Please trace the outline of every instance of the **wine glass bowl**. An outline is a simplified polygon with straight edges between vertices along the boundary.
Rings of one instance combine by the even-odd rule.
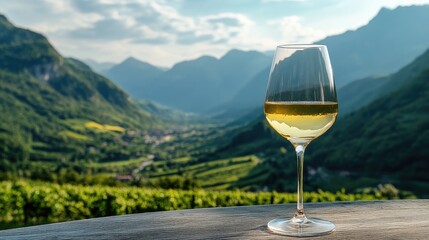
[[[303,204],[303,168],[305,148],[311,141],[325,133],[336,121],[338,110],[337,99],[333,74],[327,47],[323,45],[316,45],[297,44],[293,45],[282,45],[277,47],[271,68],[264,106],[264,111],[268,122],[271,127],[294,146],[297,156],[297,173],[298,178],[297,191],[297,210],[294,217],[274,219],[268,223],[268,228],[275,233],[292,236],[316,236],[330,233],[335,230],[335,225],[329,221],[318,219],[310,219],[305,216]]]

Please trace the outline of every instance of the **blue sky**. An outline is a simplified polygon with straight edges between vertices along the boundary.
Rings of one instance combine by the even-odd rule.
[[[91,59],[101,62],[120,62],[128,56],[132,56],[159,66],[169,67],[177,62],[196,58],[202,55],[221,56],[233,48],[264,51],[274,50],[276,45],[288,43],[311,43],[330,35],[337,34],[363,26],[383,7],[394,8],[401,5],[422,4],[429,4],[429,0],[359,0],[232,0],[131,0],[127,1],[113,0],[46,0],[20,1],[0,0],[0,13],[5,14],[14,24],[45,34],[53,44],[63,55],[83,59]]]

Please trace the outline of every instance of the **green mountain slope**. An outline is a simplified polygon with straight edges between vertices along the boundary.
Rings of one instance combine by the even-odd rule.
[[[428,147],[429,137],[429,67],[417,76],[408,79],[404,85],[395,91],[376,100],[367,106],[346,116],[340,120],[332,131],[313,143],[312,151],[307,157],[309,166],[321,166],[335,173],[343,172],[347,173],[348,177],[341,180],[361,182],[355,179],[366,179],[373,182],[388,181],[403,189],[407,189],[419,194],[423,197],[428,197],[427,191],[429,179],[427,173],[429,169],[428,159],[429,155]],[[319,183],[323,184],[338,180],[339,179],[322,180],[319,175]]]
[[[421,186],[428,187],[428,178],[426,173],[429,169],[427,160],[429,153],[427,145],[429,133],[429,51],[427,51],[412,63],[382,81],[378,89],[382,96],[369,101],[367,105],[340,118],[330,131],[309,145],[306,155],[307,187],[312,188],[337,189],[345,186],[352,189],[363,187],[373,184],[390,182],[403,189],[411,190],[422,195],[426,196]],[[239,155],[259,153],[266,160],[253,170],[253,174],[266,173],[266,177],[258,182],[259,186],[266,186],[279,187],[279,190],[294,190],[289,187],[295,180],[295,158],[291,145],[270,130],[262,117],[235,136],[230,144],[216,153],[220,156],[226,157],[232,153]],[[375,79],[365,79],[363,83]],[[284,146],[286,150],[280,150]],[[282,182],[274,186],[278,181]]]
[[[90,59],[83,59],[83,62],[89,66],[90,66],[92,70],[96,72],[101,74],[107,71],[114,66],[115,66],[115,63],[111,62],[98,62],[94,60]]]
[[[123,132],[128,129],[145,129],[160,126],[161,122],[135,105],[126,93],[118,88],[109,80],[93,72],[88,66],[74,59],[64,58],[53,48],[45,37],[37,33],[16,27],[7,20],[4,16],[0,15],[0,146],[0,160],[9,161],[15,162],[29,160],[40,160],[61,161],[79,158],[86,155],[89,146],[96,145],[100,139],[106,140],[107,136],[102,134],[97,134],[101,128],[112,134]],[[93,159],[103,158],[107,153],[93,155]]]
[[[339,112],[339,117],[343,116],[360,108],[368,104],[381,95],[378,94],[381,94],[380,90],[386,83],[389,78],[387,75],[383,77],[369,77],[351,82],[342,88],[338,90]]]
[[[311,156],[313,160],[317,159],[317,164],[321,164],[330,169],[337,169],[353,171],[361,171],[377,175],[389,174],[408,179],[429,180],[426,173],[429,169],[429,164],[427,160],[429,153],[427,146],[429,139],[429,67],[417,76],[409,79],[405,85],[392,93],[376,100],[369,105],[348,115],[338,122],[336,128],[329,134],[320,140],[314,148],[321,148]]]
[[[424,54],[419,56],[411,63],[407,65],[395,73],[387,76],[379,77],[370,77],[352,82],[339,90],[338,96],[338,100],[340,103],[339,108],[339,114],[341,116],[354,111],[368,104],[378,98],[394,91],[405,83],[408,79],[415,77],[427,68],[429,67],[429,56],[428,51]]]

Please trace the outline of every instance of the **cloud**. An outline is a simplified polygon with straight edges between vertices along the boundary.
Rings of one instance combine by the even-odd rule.
[[[140,45],[180,45],[187,46],[194,44],[222,45],[246,41],[246,35],[253,23],[248,17],[241,13],[229,12],[217,12],[213,14],[186,15],[178,10],[182,0],[171,1],[155,0],[65,0],[61,1],[51,0],[39,0],[39,4],[34,4],[36,11],[19,2],[13,3],[20,13],[27,11],[36,21],[32,22],[31,26],[38,30],[49,34],[49,38],[61,41],[71,47],[73,42],[80,42],[79,45],[103,42],[102,44],[118,42]]]
[[[242,25],[238,18],[228,17],[220,17],[216,18],[213,18],[205,20],[209,23],[214,24],[219,24],[225,26],[231,26],[235,27],[240,26]]]
[[[238,33],[253,23],[245,16],[241,14],[231,13],[223,13],[200,17],[190,17],[182,15],[174,8],[162,2],[153,0],[127,2],[99,0],[90,1],[86,0],[75,0],[70,3],[74,10],[82,14],[100,16],[100,19],[94,21],[87,27],[76,29],[67,33],[69,36],[83,39],[108,41],[113,40],[126,40],[133,43],[154,44],[164,44],[173,43],[186,45],[205,42],[215,44],[221,44],[239,35]]]
[[[197,36],[195,32],[182,32],[177,35],[176,43],[177,42],[178,44],[191,45],[189,44],[194,44],[200,42],[213,42],[214,38],[213,35],[206,34],[198,35]]]
[[[91,58],[103,61],[118,61],[132,55],[149,62],[163,66],[171,65],[182,60],[196,58],[202,55],[209,55],[220,57],[231,48],[265,50],[274,49],[276,45],[287,43],[310,43],[323,38],[330,34],[337,34],[348,29],[354,29],[364,24],[377,13],[381,6],[393,8],[399,5],[421,4],[429,2],[429,0],[399,0],[363,1],[364,3],[349,0],[345,1],[335,0],[323,1],[297,0],[245,0],[223,1],[191,0],[54,0],[20,1],[0,0],[1,11],[15,24],[44,34],[62,54],[79,58]]]
[[[19,24],[46,34],[50,40],[63,54],[78,57],[112,60],[122,59],[130,55],[134,55],[156,64],[167,65],[182,59],[190,59],[204,54],[219,57],[232,48],[249,49],[269,49],[276,45],[280,36],[280,28],[266,25],[266,21],[254,17],[250,20],[251,12],[247,12],[240,7],[233,8],[223,5],[218,9],[214,3],[210,3],[212,9],[208,11],[200,8],[197,2],[180,0],[73,0],[38,0],[36,4],[30,4],[20,1],[14,1],[0,0],[2,7],[7,6],[4,11],[13,19],[22,19]],[[192,5],[196,9],[188,9]],[[281,22],[278,18],[277,25]],[[303,21],[299,20],[302,26]]]
[[[273,21],[269,23],[269,25],[279,27],[280,25],[281,33],[281,37],[283,42],[288,43],[311,43],[324,37],[327,34],[322,31],[303,25],[303,18],[296,16],[289,16],[283,18],[279,21]]]
[[[102,11],[102,8],[100,8],[100,4],[96,1],[86,0],[73,0],[70,2],[72,6],[73,7],[79,11],[85,13],[100,12],[101,9]]]
[[[157,45],[164,45],[170,42],[171,41],[167,38],[161,36],[159,37],[141,37],[135,38],[130,41],[132,43],[140,44]]]
[[[225,43],[241,37],[241,35],[245,34],[254,23],[248,18],[245,15],[233,13],[221,13],[219,14],[206,16],[199,18],[199,31],[208,35],[213,35],[213,44],[225,44]]]
[[[127,38],[139,37],[139,33],[137,29],[132,27],[127,26],[124,22],[116,19],[104,19],[94,23],[94,25],[88,28],[81,28],[68,32],[71,37],[83,38],[92,39],[115,40]]]

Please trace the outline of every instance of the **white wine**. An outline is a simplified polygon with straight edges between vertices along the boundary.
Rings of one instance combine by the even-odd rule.
[[[290,219],[282,217],[274,219],[267,223],[267,227],[270,231],[282,235],[300,237],[318,236],[328,234],[335,231],[335,225],[327,220],[307,218],[304,210],[303,195],[304,154],[307,145],[313,140],[325,133],[334,123],[337,117],[338,109],[334,78],[327,48],[323,45],[292,44],[294,45],[282,45],[277,47],[272,64],[266,92],[264,109],[267,120],[272,128],[294,145],[297,158],[297,207],[294,216]]]
[[[264,111],[267,119],[272,128],[282,136],[287,139],[293,144],[307,144],[314,139],[318,137],[328,130],[335,122],[338,112],[338,104],[335,102],[265,102],[264,107]]]

